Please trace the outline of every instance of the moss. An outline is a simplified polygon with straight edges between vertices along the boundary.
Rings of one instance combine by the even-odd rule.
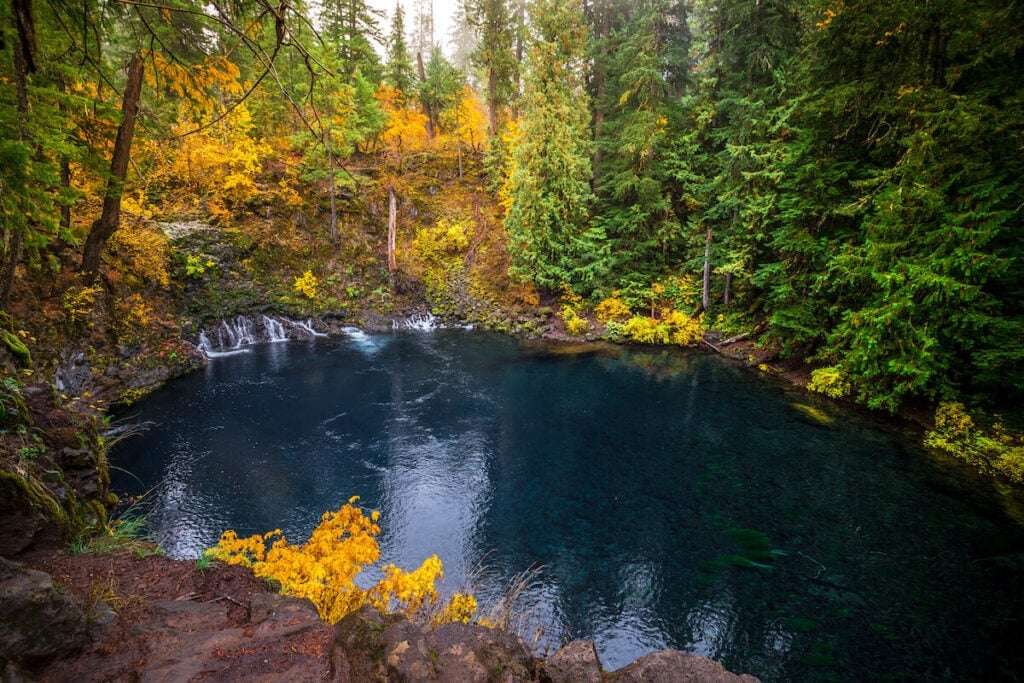
[[[53,494],[44,484],[29,473],[23,474],[18,472],[0,468],[0,498],[9,509],[29,508],[38,511],[48,518],[56,522],[65,529],[71,529],[71,521],[67,512],[56,499]]]
[[[5,329],[0,329],[0,338],[6,346],[22,365],[27,367],[31,365],[31,355],[29,349],[17,335]]]

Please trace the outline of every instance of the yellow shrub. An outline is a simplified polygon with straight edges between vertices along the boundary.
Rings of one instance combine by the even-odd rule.
[[[612,296],[603,300],[595,307],[594,312],[597,320],[604,324],[610,321],[623,322],[627,320],[631,317],[631,312],[628,306],[619,297],[619,292],[615,291]]]
[[[702,327],[700,317],[696,318],[680,311],[664,311],[664,324],[668,327],[670,343],[678,345],[687,346],[698,344],[703,336],[704,331]]]
[[[436,582],[443,576],[442,563],[434,554],[412,573],[390,564],[383,569],[384,577],[368,590],[357,586],[354,579],[365,567],[379,561],[380,553],[376,538],[380,532],[378,511],[374,511],[367,517],[356,504],[357,495],[335,512],[326,512],[306,543],[297,546],[289,544],[280,529],[240,539],[234,531],[225,531],[217,545],[207,551],[205,557],[251,568],[256,576],[278,582],[282,594],[305,598],[313,602],[323,620],[332,624],[364,605],[372,605],[386,612],[400,612],[409,617],[432,613],[438,597]],[[431,623],[439,624],[451,621],[467,621],[475,614],[476,602],[472,596],[456,593],[447,604],[433,612]]]
[[[634,316],[627,321],[623,328],[623,334],[629,339],[637,343],[650,344],[667,344],[669,340],[668,331],[667,327],[661,324],[656,320],[652,318],[644,316]]]
[[[586,319],[579,316],[571,306],[567,305],[563,305],[560,311],[560,315],[564,322],[568,333],[575,336],[585,333],[589,328],[589,323]]]
[[[98,285],[87,287],[73,286],[66,291],[62,299],[62,306],[68,322],[74,326],[88,322],[98,304],[98,298],[102,292],[102,287]]]
[[[811,374],[811,378],[807,386],[808,390],[821,393],[832,398],[838,399],[849,395],[851,388],[850,382],[845,377],[839,368],[831,366],[814,370]]]
[[[316,298],[319,281],[311,271],[307,269],[301,277],[297,277],[294,282],[293,287],[296,292],[312,300]]]

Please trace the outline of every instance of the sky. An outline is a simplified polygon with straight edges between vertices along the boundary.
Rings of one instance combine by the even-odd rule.
[[[461,0],[432,0],[434,19],[434,41],[441,45],[443,51],[448,55],[449,34],[451,30],[453,16]],[[395,8],[396,0],[370,0],[369,4],[384,11],[386,15],[386,21],[382,23],[381,28],[384,35],[388,33]],[[412,25],[414,19],[417,0],[401,0],[405,17],[405,25],[408,32]]]

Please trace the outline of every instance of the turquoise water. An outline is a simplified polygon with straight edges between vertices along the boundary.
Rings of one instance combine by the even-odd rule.
[[[145,499],[153,531],[172,557],[195,557],[228,527],[244,535],[281,527],[293,542],[303,540],[325,510],[336,509],[352,495],[382,514],[383,559],[412,569],[434,552],[445,562],[447,591],[458,589],[470,568],[485,565],[491,581],[479,589],[485,598],[504,580],[531,567],[540,567],[521,609],[533,617],[525,635],[547,649],[571,638],[593,638],[609,671],[653,650],[671,646],[722,660],[730,668],[769,680],[1014,680],[1024,669],[1019,636],[1024,595],[1019,568],[1024,536],[989,509],[964,502],[961,483],[931,464],[909,441],[883,423],[847,412],[711,357],[678,351],[548,346],[466,331],[372,335],[352,331],[347,337],[262,345],[240,354],[212,359],[206,370],[173,382],[132,409],[136,419],[158,423],[146,433],[123,442],[113,455],[116,489],[131,495],[156,487]]]

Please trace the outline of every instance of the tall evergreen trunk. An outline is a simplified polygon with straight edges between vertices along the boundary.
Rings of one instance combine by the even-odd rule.
[[[710,295],[711,267],[711,249],[713,233],[712,228],[709,224],[706,229],[706,237],[704,261],[702,291],[702,309],[706,311],[709,307]]]
[[[429,141],[434,139],[434,121],[432,109],[428,102],[421,100],[421,106],[423,114],[427,117],[426,128]],[[426,78],[422,55],[422,52],[417,52],[417,64],[418,76],[421,83],[426,83]]]
[[[496,69],[492,66],[488,71],[488,118],[489,132],[492,137],[497,134],[497,74]]]
[[[106,242],[119,226],[121,203],[139,106],[143,76],[143,62],[140,54],[135,53],[129,63],[127,81],[123,95],[122,110],[123,119],[118,129],[111,161],[110,174],[104,199],[101,216],[92,226],[85,243],[81,268],[86,284],[92,284],[99,270],[101,254]]]
[[[339,239],[338,230],[337,208],[335,178],[335,169],[333,155],[330,145],[329,132],[326,137],[327,145],[327,154],[329,169],[330,212],[330,237],[333,246],[337,247]]]
[[[17,27],[17,38],[13,51],[13,62],[16,87],[17,109],[19,120],[19,135],[22,142],[29,143],[31,138],[31,132],[28,125],[29,117],[29,106],[27,92],[27,74],[36,71],[35,54],[35,34],[30,0],[13,0],[12,9]],[[24,236],[21,230],[16,227],[12,229],[5,229],[2,236],[3,257],[0,261],[0,309],[6,310],[9,306],[17,265],[20,259]]]

